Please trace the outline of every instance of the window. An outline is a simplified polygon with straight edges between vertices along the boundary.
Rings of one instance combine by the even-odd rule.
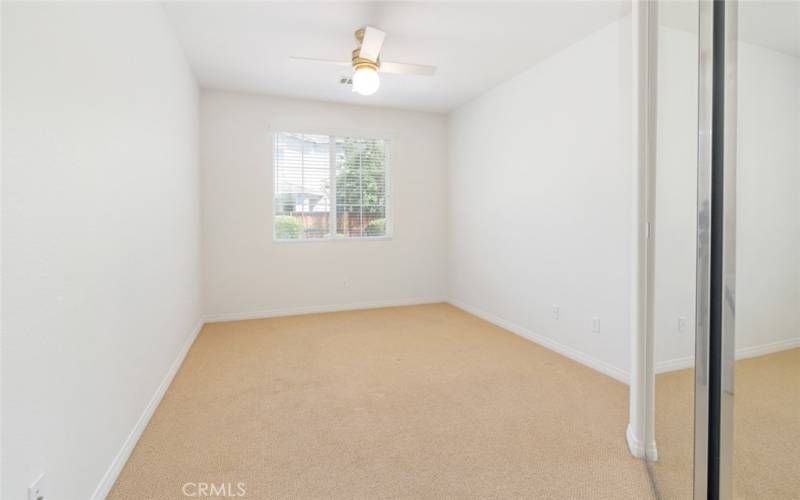
[[[388,235],[386,156],[387,140],[379,139],[280,132],[274,134],[274,240],[307,240],[384,237]]]

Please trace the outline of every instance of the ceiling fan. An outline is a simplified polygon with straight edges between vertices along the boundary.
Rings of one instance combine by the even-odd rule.
[[[435,73],[437,67],[424,65],[399,63],[380,60],[380,53],[386,33],[374,27],[367,26],[355,31],[355,37],[360,45],[352,51],[351,61],[346,61],[299,57],[292,57],[292,59],[321,63],[352,66],[353,70],[352,81],[353,91],[363,95],[373,95],[378,89],[381,83],[377,72],[429,76]]]

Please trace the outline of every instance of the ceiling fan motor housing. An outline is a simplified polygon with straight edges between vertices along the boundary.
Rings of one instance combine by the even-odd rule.
[[[352,65],[354,70],[364,67],[368,67],[373,69],[377,71],[380,67],[380,61],[374,61],[360,57],[360,47],[352,50]]]
[[[355,31],[355,37],[359,46],[352,51],[352,66],[354,71],[360,68],[370,68],[376,71],[380,68],[380,63],[379,59],[374,61],[360,57],[361,47],[365,36],[366,28],[361,28]]]

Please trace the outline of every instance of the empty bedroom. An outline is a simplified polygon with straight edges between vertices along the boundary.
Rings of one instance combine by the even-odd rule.
[[[794,314],[800,303],[800,6],[797,2],[519,1],[515,2],[26,2],[2,1],[2,246],[0,495],[5,500],[279,499],[283,498],[792,499],[800,490],[800,323]]]

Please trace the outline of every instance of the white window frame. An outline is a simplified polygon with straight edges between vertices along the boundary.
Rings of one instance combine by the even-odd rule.
[[[286,129],[282,128],[271,131],[271,158],[272,166],[271,177],[272,183],[271,190],[271,230],[273,243],[284,244],[342,241],[384,241],[392,239],[394,223],[391,172],[391,154],[392,140],[389,135],[378,135],[349,130],[321,132],[317,132],[306,130],[299,132],[290,128]],[[277,167],[275,149],[279,133],[288,133],[312,135],[324,135],[329,137],[329,162],[330,174],[329,233],[327,237],[319,238],[279,239],[276,237],[275,215],[275,186]],[[336,234],[337,225],[336,180],[336,153],[335,142],[336,138],[352,138],[357,139],[380,140],[384,142],[385,224],[385,234],[381,236],[340,236]]]

